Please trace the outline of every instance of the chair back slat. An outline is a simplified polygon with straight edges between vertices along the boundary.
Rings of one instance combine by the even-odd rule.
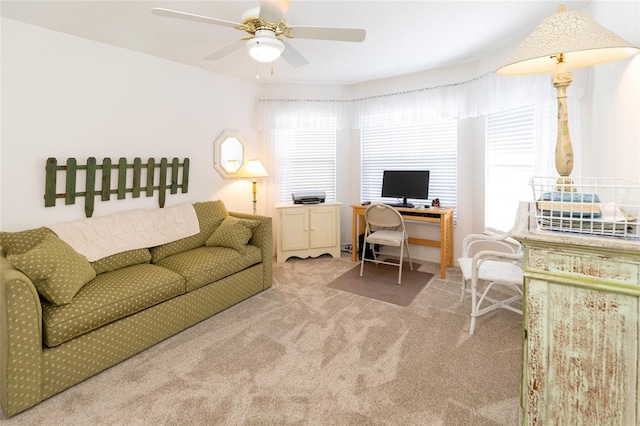
[[[519,247],[511,244],[505,241],[491,241],[477,240],[470,242],[467,246],[467,256],[471,257],[475,256],[478,252],[485,250],[489,250],[512,254],[514,254],[518,252]]]
[[[372,204],[365,212],[365,219],[368,224],[373,226],[386,228],[389,227],[397,227],[403,224],[403,219],[399,212],[391,207],[383,204]]]

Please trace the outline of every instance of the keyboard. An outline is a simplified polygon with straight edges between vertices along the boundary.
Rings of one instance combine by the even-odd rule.
[[[417,210],[407,211],[402,211],[401,214],[403,216],[412,216],[431,217],[439,217],[439,215],[438,214],[430,213],[428,209],[415,209]]]
[[[395,208],[414,208],[414,205],[410,203],[405,204],[403,203],[385,203],[385,204]]]

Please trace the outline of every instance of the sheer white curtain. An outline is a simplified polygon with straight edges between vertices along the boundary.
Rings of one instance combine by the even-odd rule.
[[[524,76],[501,76],[491,73],[465,82],[401,92],[349,100],[277,99],[262,99],[258,101],[255,125],[259,130],[326,128],[328,122],[324,119],[327,115],[335,117],[335,129],[359,129],[374,126],[388,126],[426,123],[440,120],[472,118],[532,104],[541,104],[555,99],[555,90],[551,84],[551,76],[547,74]],[[574,81],[569,90],[569,98],[582,98],[586,81],[585,74],[580,70],[574,73]],[[575,108],[569,113],[572,120],[579,116],[579,108]]]
[[[351,116],[351,107],[352,101],[336,100],[277,99],[263,99],[258,101],[255,123],[256,128],[260,130],[303,130],[318,129],[327,130],[346,129],[350,128]]]

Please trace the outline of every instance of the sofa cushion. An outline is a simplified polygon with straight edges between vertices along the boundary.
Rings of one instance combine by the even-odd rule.
[[[224,247],[201,247],[167,257],[156,264],[171,270],[186,278],[186,292],[188,292],[243,270],[262,261],[261,250],[257,247],[249,245],[243,253]]]
[[[6,255],[17,254],[22,254],[32,249],[42,241],[45,235],[54,234],[50,229],[42,227],[29,230],[14,232],[0,232],[0,246]]]
[[[175,273],[163,268],[149,264],[139,264],[101,274],[82,288],[68,305],[58,306],[43,302],[43,338],[46,345],[50,347],[56,346],[73,338],[176,296],[184,292],[184,278]]]
[[[245,248],[253,233],[253,230],[259,226],[260,222],[256,220],[246,219],[242,219],[228,215],[223,221],[210,238],[204,243],[208,246],[218,246],[232,248],[243,253]]]
[[[73,248],[53,234],[46,234],[41,243],[23,254],[8,255],[7,259],[18,269],[27,275],[31,280],[41,296],[56,305],[63,305],[69,303],[80,289],[95,277],[96,273],[84,256],[76,252]]]
[[[151,259],[151,254],[147,248],[141,248],[118,253],[98,260],[93,262],[90,262],[97,274],[108,272],[130,266],[145,263],[149,263]]]
[[[209,238],[228,215],[227,209],[221,200],[214,201],[202,202],[193,204],[198,219],[200,230],[198,234],[156,247],[150,248],[153,264],[168,256],[195,248],[203,246]]]

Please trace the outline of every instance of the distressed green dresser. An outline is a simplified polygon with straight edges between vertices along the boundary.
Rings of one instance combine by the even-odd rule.
[[[533,203],[521,203],[514,238],[524,246],[525,290],[523,324],[523,359],[521,393],[521,423],[525,425],[638,425],[640,421],[639,380],[639,355],[640,241],[538,230],[532,213]]]

